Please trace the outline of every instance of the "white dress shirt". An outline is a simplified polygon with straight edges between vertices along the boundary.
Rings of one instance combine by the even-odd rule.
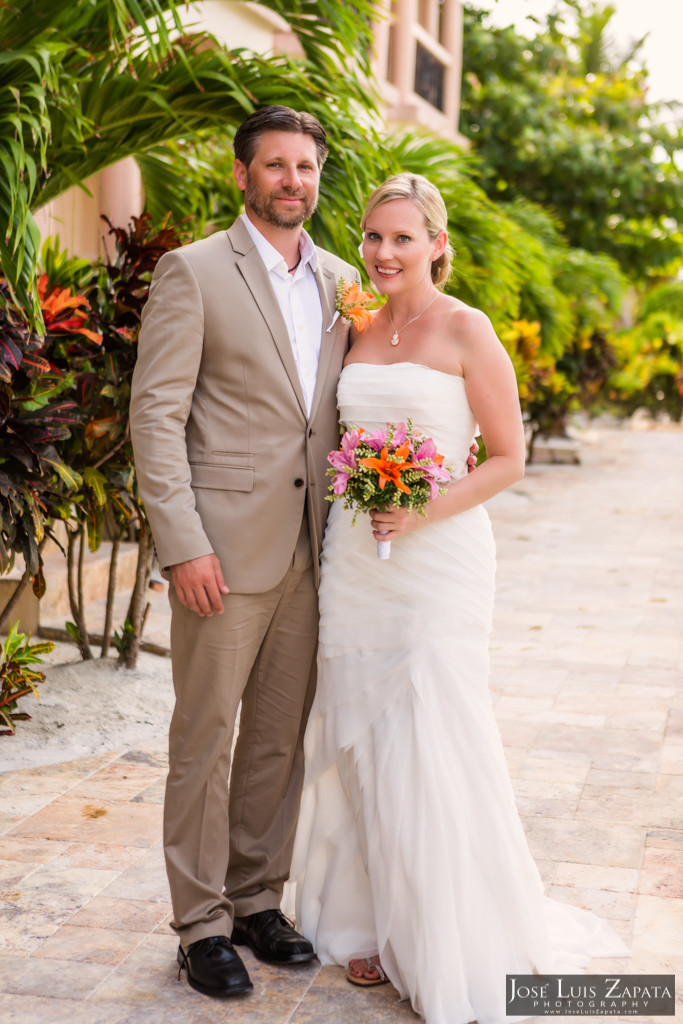
[[[317,264],[317,253],[310,237],[303,229],[300,238],[300,248],[301,260],[295,272],[290,274],[282,256],[258,230],[244,213],[241,217],[263,261],[288,330],[293,353],[305,400],[307,412],[310,416],[316,381],[322,334],[323,318],[319,292],[314,274]]]

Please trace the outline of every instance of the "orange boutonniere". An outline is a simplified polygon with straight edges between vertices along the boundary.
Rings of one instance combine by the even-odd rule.
[[[351,322],[359,331],[363,331],[366,326],[371,323],[371,316],[368,305],[374,301],[373,294],[360,291],[358,284],[354,282],[347,284],[343,279],[338,282],[335,308],[343,318]]]

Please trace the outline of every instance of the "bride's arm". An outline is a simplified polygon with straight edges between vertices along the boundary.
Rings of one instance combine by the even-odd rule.
[[[479,426],[486,447],[487,459],[482,466],[450,485],[446,494],[429,503],[426,509],[426,518],[403,509],[393,509],[385,513],[372,513],[373,530],[389,530],[388,535],[376,538],[389,540],[394,536],[417,529],[428,521],[435,521],[452,516],[480,504],[523,477],[525,465],[526,447],[516,379],[511,362],[486,315],[475,309],[461,308],[453,312],[448,333],[452,338],[456,338],[469,403]]]

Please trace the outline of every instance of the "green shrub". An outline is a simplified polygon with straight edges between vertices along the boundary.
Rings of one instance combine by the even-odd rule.
[[[640,319],[647,320],[653,313],[667,313],[683,322],[683,281],[676,281],[657,285],[644,297]]]
[[[31,644],[29,635],[19,633],[15,622],[11,627],[2,649],[2,661],[0,665],[0,721],[9,728],[0,729],[0,735],[15,735],[15,721],[31,719],[28,713],[15,711],[17,701],[32,692],[39,699],[37,684],[44,680],[46,674],[30,666],[41,663],[43,655],[53,650],[54,644],[49,641]]]

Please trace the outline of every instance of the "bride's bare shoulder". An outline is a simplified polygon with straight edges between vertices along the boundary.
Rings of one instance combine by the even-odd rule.
[[[489,317],[482,311],[463,302],[451,296],[447,296],[448,302],[444,309],[447,331],[448,335],[460,344],[466,346],[473,344],[481,345],[482,341],[498,341]]]

